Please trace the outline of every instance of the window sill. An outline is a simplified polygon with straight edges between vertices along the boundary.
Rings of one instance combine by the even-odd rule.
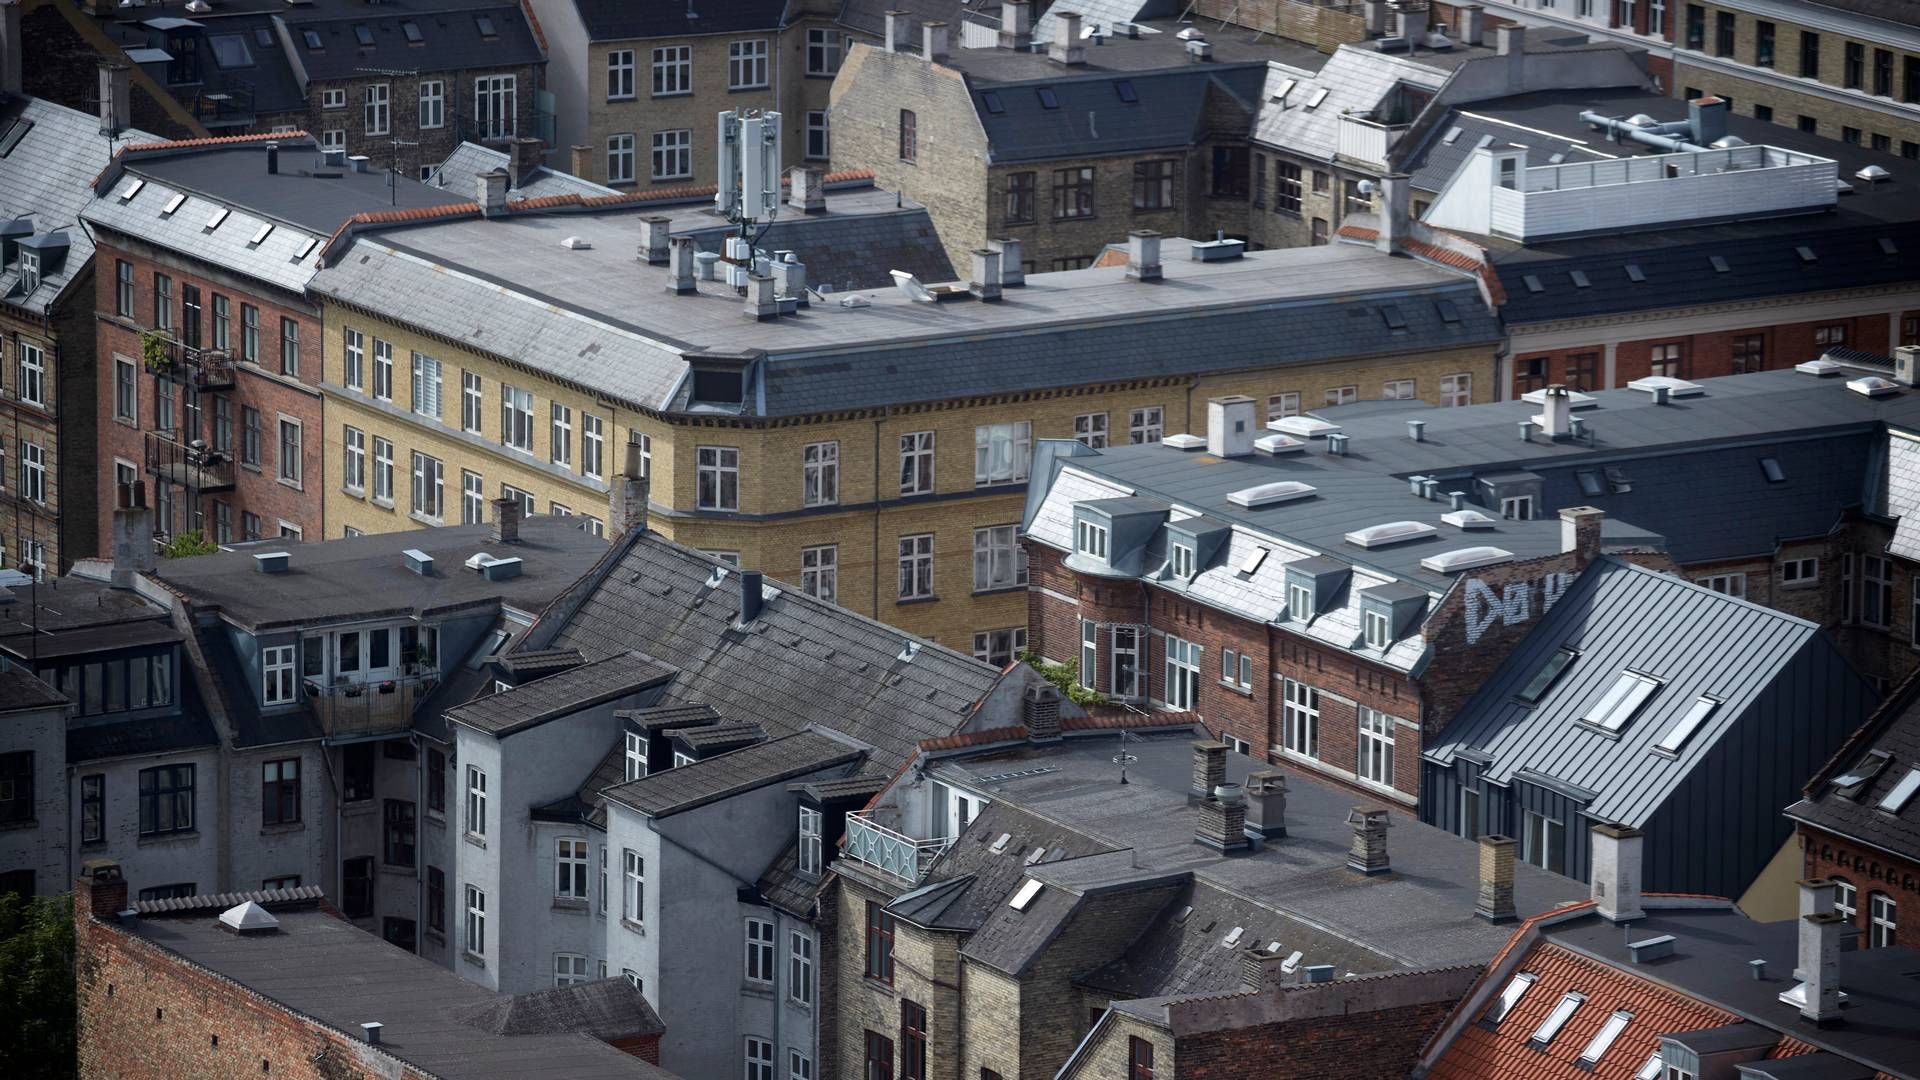
[[[1248,687],[1244,687],[1237,683],[1224,680],[1217,680],[1216,684],[1218,688],[1226,690],[1240,696],[1248,698],[1252,698],[1252,690]]]
[[[629,931],[642,936],[646,936],[647,932],[644,924],[638,923],[624,917],[619,920],[620,926]]]
[[[363,501],[367,498],[364,489],[356,489],[348,487],[343,487],[339,489],[340,493],[350,498]]]
[[[389,499],[384,499],[376,496],[369,499],[370,504],[378,508],[390,511],[395,510],[395,505],[393,501]]]
[[[444,519],[439,517],[432,517],[419,512],[409,512],[408,517],[412,520],[421,523],[430,527],[439,527],[445,524]]]
[[[636,95],[632,94],[607,96],[604,100],[608,103],[616,103],[631,102],[636,100]]]
[[[768,84],[759,84],[750,86],[728,87],[727,94],[733,94],[765,92],[770,88]]]
[[[757,983],[749,981],[743,983],[741,987],[741,994],[770,1001],[775,999],[775,989],[771,983]]]
[[[276,482],[281,485],[297,491],[303,491],[304,489],[301,482],[283,477],[277,477]]]
[[[263,470],[261,464],[241,461],[238,466],[244,470],[257,474],[262,474]]]
[[[487,965],[484,958],[469,951],[463,951],[462,958],[463,962],[471,966],[485,969]]]
[[[890,996],[897,996],[898,991],[892,983],[884,982],[873,976],[863,974],[861,980],[865,987],[872,991],[884,993]]]
[[[921,597],[900,598],[896,600],[896,606],[907,606],[933,603],[938,601],[940,597],[933,595]]]
[[[483,850],[487,848],[486,839],[471,832],[465,832],[461,835],[465,843],[474,846]]]
[[[974,597],[983,597],[1014,593],[1025,593],[1030,587],[1025,583],[1011,585],[1005,585],[973,590],[970,595]]]
[[[650,93],[650,97],[655,99],[666,98],[688,97],[693,96],[693,90],[683,90],[685,91],[663,92]]]
[[[410,878],[416,876],[416,867],[383,862],[379,865],[379,873],[383,875]]]
[[[137,845],[142,847],[162,845],[180,841],[192,841],[197,840],[199,835],[197,829],[189,829],[163,833],[145,834],[138,838]]]
[[[263,825],[258,832],[263,836],[272,836],[285,835],[304,831],[306,827],[304,821],[294,821]]]
[[[551,906],[553,911],[585,916],[590,913],[589,901],[583,899],[564,897],[554,897]]]

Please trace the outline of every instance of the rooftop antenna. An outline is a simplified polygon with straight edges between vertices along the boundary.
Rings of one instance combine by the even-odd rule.
[[[1112,759],[1119,767],[1119,784],[1124,785],[1129,784],[1127,769],[1130,764],[1137,763],[1138,756],[1127,752],[1129,733],[1128,729],[1122,728],[1120,732],[1120,750]]]
[[[744,293],[757,245],[778,215],[781,150],[781,113],[751,109],[718,113],[718,155],[716,212],[740,228],[738,237],[728,237],[722,256],[728,267],[728,283]]]

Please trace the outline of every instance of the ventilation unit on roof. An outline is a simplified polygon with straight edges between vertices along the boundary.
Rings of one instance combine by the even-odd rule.
[[[1163,437],[1161,441],[1162,445],[1185,451],[1201,449],[1207,445],[1204,437],[1188,433],[1181,433]]]
[[[1511,552],[1492,546],[1476,546],[1439,553],[1422,559],[1420,564],[1426,569],[1440,573],[1454,573],[1512,561],[1514,557]]]
[[[1421,522],[1409,520],[1401,520],[1368,527],[1346,533],[1344,539],[1349,543],[1369,549],[1432,536],[1438,532],[1435,526]]]
[[[1891,396],[1900,393],[1900,384],[1879,376],[1866,376],[1850,380],[1845,384],[1849,390],[1871,398],[1877,398]]]
[[[1272,455],[1280,455],[1304,451],[1307,443],[1290,436],[1276,433],[1264,436],[1255,440],[1253,444],[1256,450]]]
[[[1677,398],[1701,395],[1704,391],[1703,387],[1696,383],[1668,376],[1648,376],[1628,382],[1628,388],[1653,394],[1662,389],[1666,391],[1668,397]]]
[[[1239,490],[1229,493],[1228,501],[1238,506],[1251,509],[1302,499],[1314,495],[1316,487],[1299,481],[1281,481]]]
[[[1597,407],[1599,403],[1593,396],[1577,391],[1569,390],[1567,399],[1570,408],[1577,409]],[[1544,406],[1547,397],[1546,390],[1542,388],[1522,395],[1522,400],[1532,404]]]
[[[1269,430],[1304,439],[1318,438],[1341,431],[1341,426],[1309,416],[1297,415],[1269,421],[1267,425]]]
[[[1823,357],[1818,359],[1797,364],[1794,369],[1799,373],[1822,377],[1827,377],[1841,374],[1845,369],[1843,365],[1836,361]]]
[[[1471,509],[1462,509],[1443,514],[1441,518],[1443,522],[1463,530],[1478,530],[1495,528],[1499,520],[1480,511]]]

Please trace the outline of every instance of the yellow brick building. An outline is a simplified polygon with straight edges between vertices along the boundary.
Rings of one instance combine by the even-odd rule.
[[[325,309],[326,509],[331,528],[375,532],[485,519],[490,499],[513,493],[535,513],[572,513],[596,531],[608,521],[609,486],[630,441],[643,445],[654,529],[908,630],[1000,661],[1023,643],[1027,592],[1017,533],[1037,441],[1074,438],[1118,445],[1201,428],[1208,397],[1247,393],[1277,416],[1342,401],[1415,396],[1438,405],[1491,398],[1498,329],[1470,279],[1354,246],[1257,253],[1212,263],[1169,258],[1161,282],[1131,280],[1120,267],[1031,276],[996,303],[973,298],[918,304],[891,290],[857,292],[866,304],[844,308],[831,293],[794,314],[756,320],[725,283],[700,281],[692,295],[668,294],[665,270],[633,260],[635,213],[545,215],[517,211],[349,236],[314,282]],[[795,222],[775,245],[824,250],[831,234],[873,224],[831,214]],[[556,236],[588,237],[605,259],[576,261]],[[490,251],[515,253],[484,279],[468,261]],[[656,375],[659,392],[635,393],[634,381]],[[510,285],[499,276],[506,262],[525,272]]]

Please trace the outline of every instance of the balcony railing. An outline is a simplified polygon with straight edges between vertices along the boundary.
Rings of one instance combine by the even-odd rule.
[[[196,119],[210,128],[251,125],[255,119],[253,86],[244,80],[226,79],[217,84],[204,86],[192,99],[192,110]]]
[[[231,388],[234,384],[235,367],[232,353],[227,350],[206,349],[181,343],[161,332],[149,331],[142,347],[149,350],[148,368],[158,375],[166,375],[182,382],[188,382],[205,392]]]
[[[167,433],[150,431],[145,434],[145,467],[147,472],[166,482],[194,491],[231,490],[235,484],[235,470],[232,455],[200,445],[176,443]]]
[[[933,863],[951,844],[951,838],[918,840],[872,821],[867,811],[849,813],[843,856],[854,859],[910,884],[917,884]]]
[[[366,735],[406,729],[410,726],[415,709],[438,685],[438,671],[369,682],[337,681],[331,685],[322,685],[318,679],[305,679],[305,691],[326,734],[331,737]]]

